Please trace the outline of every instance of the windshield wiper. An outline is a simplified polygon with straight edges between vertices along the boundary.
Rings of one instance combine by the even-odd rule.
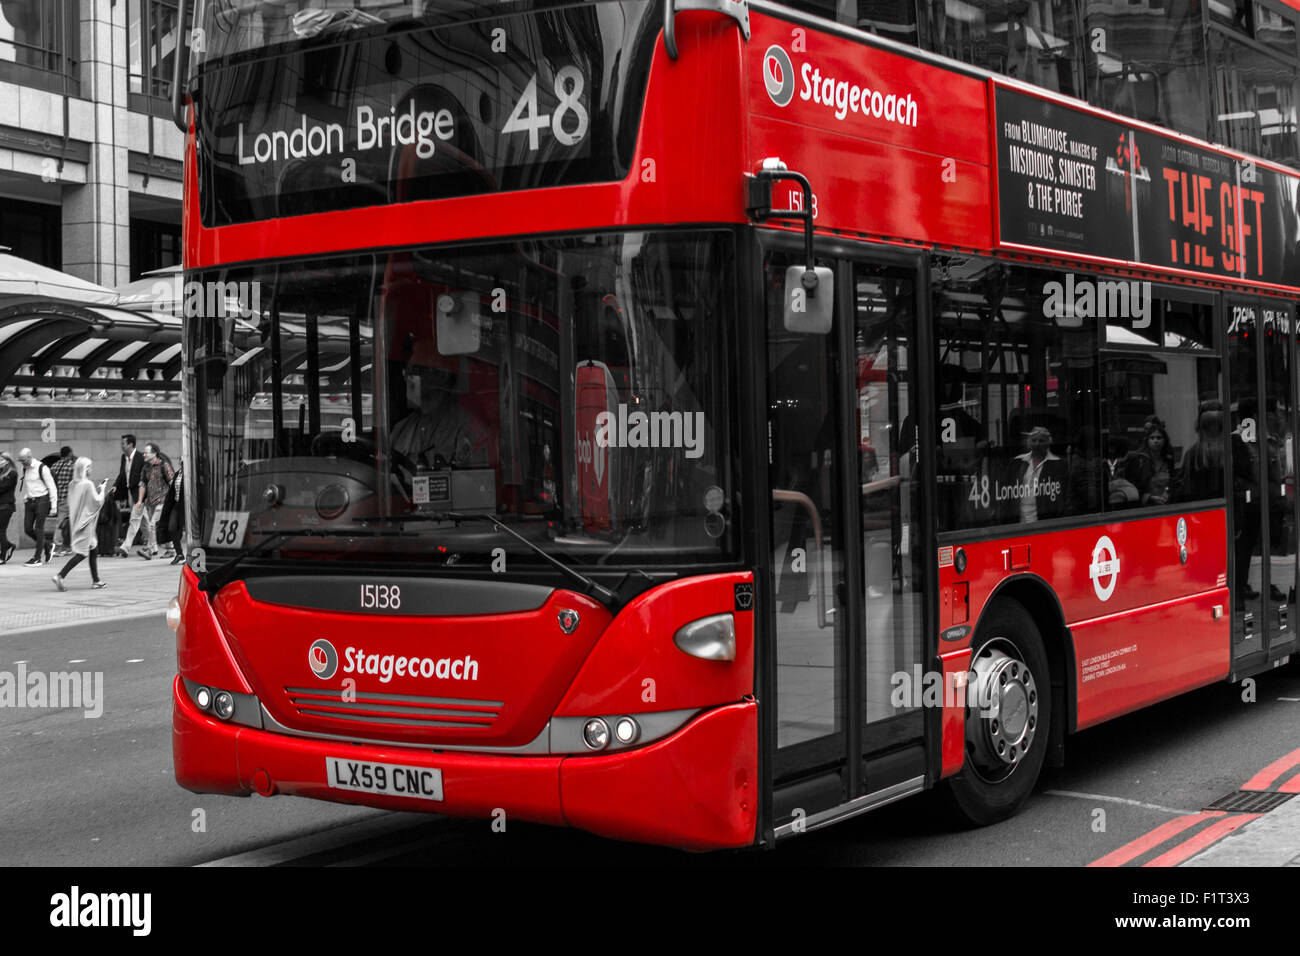
[[[537,544],[531,541],[494,516],[488,513],[470,513],[451,511],[409,515],[390,515],[380,516],[376,519],[355,519],[360,520],[387,520],[400,522],[423,521],[485,521],[511,536],[552,565],[570,580],[580,585],[580,592],[594,599],[615,614],[625,602],[619,595],[563,562]]]
[[[374,537],[380,533],[371,531],[340,531],[316,528],[299,528],[277,531],[255,544],[242,549],[218,567],[201,575],[199,579],[199,589],[214,595],[232,579],[237,566],[246,559],[269,550],[273,545],[289,538],[303,537]]]

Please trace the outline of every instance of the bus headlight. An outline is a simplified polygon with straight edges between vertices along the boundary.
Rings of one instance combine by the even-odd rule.
[[[206,687],[199,687],[194,693],[195,702],[198,707],[205,710],[208,709],[212,702],[212,695],[210,690]]]
[[[616,738],[620,744],[630,744],[634,742],[639,735],[640,729],[638,723],[631,717],[625,716],[619,718],[615,724],[614,733]]]
[[[609,728],[605,721],[600,718],[592,718],[584,724],[583,735],[584,743],[592,750],[602,750],[608,745],[610,737]]]
[[[674,634],[674,643],[685,653],[704,660],[719,661],[734,661],[736,656],[736,642],[734,618],[733,613],[725,613],[699,619],[683,626]]]
[[[171,597],[166,614],[166,621],[169,628],[174,631],[177,631],[181,620],[180,603],[178,597]]]
[[[216,716],[223,720],[229,720],[233,714],[234,710],[234,700],[232,695],[226,691],[220,691],[215,696],[213,700],[213,711]]]

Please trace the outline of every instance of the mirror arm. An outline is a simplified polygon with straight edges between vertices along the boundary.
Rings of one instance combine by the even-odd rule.
[[[812,192],[809,180],[801,173],[783,168],[783,163],[781,168],[763,168],[754,174],[746,174],[748,200],[747,213],[756,220],[762,222],[775,219],[800,220],[804,225],[805,252],[806,264],[801,282],[810,296],[814,296],[818,281],[814,272],[815,262],[813,252],[814,230],[812,207]],[[771,205],[772,183],[783,180],[794,182],[800,187],[803,199],[803,209],[772,210]]]
[[[173,121],[182,134],[188,135],[189,125],[185,114],[183,80],[188,73],[189,38],[188,37],[187,16],[195,0],[180,0],[178,12],[176,55],[174,59],[171,92],[171,114]]]

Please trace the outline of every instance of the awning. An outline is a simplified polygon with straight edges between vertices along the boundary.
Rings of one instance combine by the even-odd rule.
[[[119,297],[116,291],[13,255],[7,252],[0,252],[0,305],[14,305],[20,300],[28,301],[39,299],[85,305],[116,306]]]

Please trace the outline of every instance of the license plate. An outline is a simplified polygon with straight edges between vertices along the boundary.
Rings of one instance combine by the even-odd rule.
[[[330,788],[438,801],[443,801],[441,770],[436,769],[359,761],[346,758],[326,757],[326,776]]]

